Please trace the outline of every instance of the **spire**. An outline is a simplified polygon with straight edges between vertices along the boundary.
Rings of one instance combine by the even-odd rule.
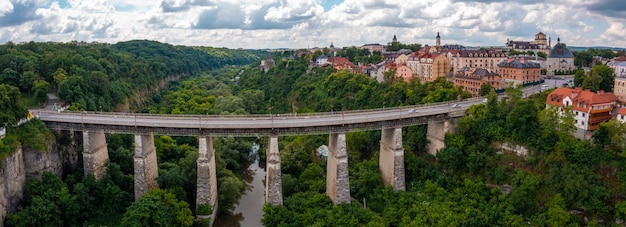
[[[551,36],[548,36],[548,48],[552,48],[551,43]]]
[[[395,34],[394,34],[392,42],[397,42],[397,39]]]
[[[331,42],[330,48],[334,48],[333,42]]]
[[[436,38],[440,38],[440,33],[438,31],[437,34]]]

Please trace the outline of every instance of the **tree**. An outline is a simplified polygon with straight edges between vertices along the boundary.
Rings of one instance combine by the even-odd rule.
[[[152,189],[128,207],[122,218],[121,226],[192,226],[194,218],[187,202],[181,201],[172,193],[168,191],[160,189]]]
[[[402,81],[402,80],[403,79],[396,75],[396,69],[394,68],[388,70],[383,73],[383,79],[386,84],[390,85],[397,82]]]
[[[615,119],[605,122],[600,123],[597,131],[593,134],[592,138],[595,145],[600,146],[600,149],[607,149],[612,152],[618,154],[626,155],[626,126],[622,123]]]
[[[595,92],[598,90],[600,90],[600,86],[602,82],[602,77],[596,74],[590,74],[584,79],[582,85],[582,89],[587,90],[591,90],[589,91]]]
[[[615,204],[616,216],[618,218],[624,220],[626,219],[626,201],[620,201]]]
[[[593,76],[597,75],[602,78],[599,85],[599,90],[603,90],[608,92],[612,92],[613,90],[614,81],[615,77],[615,74],[613,69],[606,65],[600,65],[602,64],[593,66],[589,73],[590,77]]]
[[[576,70],[573,82],[574,82],[574,87],[581,87],[585,78],[585,74],[583,69],[579,69],[577,70]]]
[[[53,74],[53,79],[56,85],[60,84],[62,82],[67,79],[67,72],[62,68],[58,68]]]
[[[36,80],[33,84],[33,89],[32,87],[33,95],[37,100],[40,103],[45,103],[47,99],[47,94],[50,90],[50,84],[47,82],[43,80]]]
[[[9,84],[7,85],[15,86],[19,86],[19,77],[18,73],[14,70],[10,68],[5,68],[0,75],[0,83]]]
[[[38,80],[39,76],[33,71],[25,71],[20,78],[19,84],[21,89],[26,92],[30,92],[32,88],[35,81]]]
[[[484,96],[488,94],[491,90],[495,90],[494,89],[490,84],[485,83],[480,86],[480,90],[479,92],[480,96]]]
[[[561,132],[567,134],[571,134],[576,128],[575,124],[574,115],[571,110],[572,106],[567,106],[562,108],[554,106],[550,106],[540,112],[539,117],[541,123],[541,127],[552,131],[556,131]]]
[[[25,105],[20,101],[21,95],[18,88],[10,85],[4,84],[0,84],[0,109],[3,111],[0,111],[0,126],[5,126],[2,124],[6,123],[10,125],[17,123],[20,119],[24,118],[28,115],[28,111]]]
[[[548,219],[547,222],[548,226],[552,227],[556,227],[565,226],[569,222],[570,216],[569,212],[567,211],[565,206],[565,202],[562,197],[558,192],[557,194],[551,198],[547,205],[548,209],[546,214]]]

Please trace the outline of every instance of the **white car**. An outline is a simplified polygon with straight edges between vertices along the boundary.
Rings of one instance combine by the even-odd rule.
[[[458,108],[462,106],[460,105],[455,103],[455,104],[452,105],[452,108]]]
[[[487,97],[486,99],[485,97],[482,101],[483,103],[487,103],[488,101]]]
[[[419,111],[415,109],[411,109],[407,112],[410,114],[412,113],[416,113]]]

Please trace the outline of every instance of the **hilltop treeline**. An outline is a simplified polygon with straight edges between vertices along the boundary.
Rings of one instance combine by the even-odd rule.
[[[148,90],[153,88],[161,81],[168,77],[188,76],[204,71],[221,68],[227,65],[245,65],[257,61],[265,55],[264,51],[248,50],[234,50],[223,48],[177,46],[153,41],[138,40],[134,41],[122,42],[113,45],[105,44],[77,45],[77,43],[41,43],[31,42],[16,45],[10,42],[0,46],[0,84],[4,84],[19,88],[24,97],[29,98],[26,104],[32,106],[46,101],[46,92],[55,91],[63,101],[72,105],[74,110],[111,110],[138,90]],[[14,120],[2,118],[1,121]]]

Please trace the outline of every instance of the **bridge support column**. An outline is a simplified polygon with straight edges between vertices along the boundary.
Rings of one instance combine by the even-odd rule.
[[[275,206],[278,205],[283,205],[282,183],[281,174],[280,155],[278,147],[278,139],[276,134],[271,134],[269,137],[268,149],[266,153],[267,164],[266,165],[266,179],[265,198],[265,202]]]
[[[392,186],[395,191],[406,191],[405,182],[404,150],[402,140],[402,127],[396,128],[384,128],[382,129],[380,145],[379,168],[382,176],[383,184],[386,186]]]
[[[329,139],[327,167],[326,194],[329,196],[335,205],[342,203],[351,203],[349,180],[348,169],[348,158],[346,148],[345,133],[330,133]]]
[[[135,134],[135,143],[134,166],[134,195],[136,200],[138,199],[149,190],[154,188],[158,188],[158,184],[156,180],[158,176],[158,166],[156,154],[156,149],[154,143],[154,137],[152,132],[147,134]]]
[[[199,136],[199,155],[197,161],[197,182],[196,203],[196,207],[203,205],[208,205],[213,209],[211,214],[198,215],[198,217],[203,219],[210,218],[212,223],[215,219],[218,206],[217,195],[217,178],[216,173],[215,152],[213,146],[213,140],[211,136]]]
[[[432,155],[436,155],[437,151],[446,147],[444,142],[445,138],[445,133],[453,130],[453,124],[448,120],[442,122],[430,121],[428,122],[427,131],[427,138],[429,142],[428,147],[428,153]]]
[[[83,131],[83,166],[85,175],[94,175],[97,180],[103,179],[107,171],[106,167],[106,163],[109,159],[107,146],[105,134],[103,130],[97,131]]]

